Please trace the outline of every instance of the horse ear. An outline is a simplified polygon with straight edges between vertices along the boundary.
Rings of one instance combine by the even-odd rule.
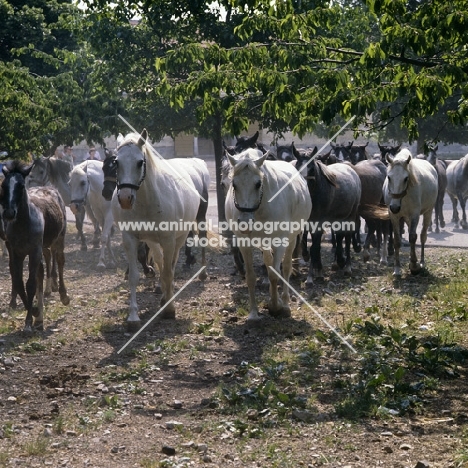
[[[406,161],[407,164],[409,164],[412,158],[411,152],[408,156],[408,157]]]
[[[26,178],[30,173],[33,167],[34,163],[28,166],[24,167],[22,171],[21,172],[24,178]]]
[[[238,160],[233,156],[228,153],[226,153],[229,160],[232,166],[235,166],[237,164]]]
[[[310,157],[314,156],[318,151],[317,145],[316,147],[315,145],[311,152]],[[331,153],[329,152],[327,156]]]
[[[269,155],[271,154],[270,151],[265,152],[260,158],[254,161],[254,162],[259,169],[263,164]]]
[[[116,141],[117,141],[117,146],[120,146],[121,144],[124,140],[124,135],[123,137],[122,133],[119,133],[119,134]]]
[[[437,147],[433,148],[434,151],[438,151],[438,145],[435,146]]]
[[[143,130],[140,136],[138,143],[138,147],[141,149],[146,142],[148,138],[148,134],[146,129],[143,129]]]
[[[389,164],[393,164],[394,158],[395,157],[391,156],[388,152],[386,155],[386,159]]]
[[[4,163],[2,167],[2,171],[5,177],[6,176],[7,176],[9,172],[9,171],[6,165]]]

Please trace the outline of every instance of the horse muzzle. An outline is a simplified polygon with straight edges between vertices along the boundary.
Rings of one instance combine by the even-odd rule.
[[[400,212],[401,207],[401,203],[400,199],[395,199],[397,200],[392,199],[389,205],[390,211],[394,214],[396,214]]]
[[[121,208],[124,209],[132,209],[135,199],[135,190],[128,187],[124,187],[124,188],[118,190],[117,194],[117,198]]]
[[[15,209],[10,208],[5,210],[4,210],[2,215],[5,220],[10,221],[14,220],[16,217],[17,212],[16,211]]]

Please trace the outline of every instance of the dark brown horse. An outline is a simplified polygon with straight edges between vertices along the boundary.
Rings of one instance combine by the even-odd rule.
[[[61,300],[64,305],[69,305],[69,300],[63,278],[63,270],[65,261],[64,248],[64,242],[66,230],[66,215],[64,202],[56,189],[51,187],[41,187],[26,189],[25,180],[31,170],[31,166],[25,166],[22,162],[12,161],[3,167],[4,180],[2,184],[1,204],[3,208],[6,242],[9,253],[9,264],[12,281],[12,293],[18,293],[27,311],[24,332],[30,334],[33,330],[33,316],[35,329],[43,331],[43,285],[44,273],[42,261],[43,254],[46,261],[47,275],[46,293],[51,287],[51,268],[52,258],[56,261],[58,269],[59,291]],[[29,276],[25,288],[23,280],[23,264],[27,255],[28,259]],[[36,296],[37,306],[32,304]]]

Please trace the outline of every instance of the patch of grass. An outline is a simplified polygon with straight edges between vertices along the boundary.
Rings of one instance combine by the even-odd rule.
[[[52,424],[52,428],[54,433],[59,434],[59,435],[64,433],[65,429],[65,422],[63,416],[58,415],[54,420]]]
[[[47,451],[49,444],[49,440],[43,437],[37,437],[35,440],[25,443],[24,446],[25,451],[28,456],[40,456],[44,455]]]
[[[0,468],[6,468],[9,463],[10,457],[8,453],[1,451],[0,454]]]
[[[139,463],[142,468],[158,468],[161,466],[159,462],[151,459],[149,458],[143,458]]]

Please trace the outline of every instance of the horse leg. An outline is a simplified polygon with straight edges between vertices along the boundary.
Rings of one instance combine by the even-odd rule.
[[[44,274],[44,269],[42,261],[40,261],[38,267],[37,271],[36,288],[36,292],[37,310],[38,312],[34,320],[34,329],[38,331],[43,331],[44,329],[43,323],[44,317],[44,292],[43,288]]]
[[[10,303],[10,307],[15,308],[17,307],[16,300],[16,296],[19,295],[23,303],[24,307],[28,310],[27,305],[27,298],[24,285],[23,278],[23,272],[24,256],[16,254],[9,248],[9,255],[10,259],[9,264],[10,272],[12,283],[12,295]],[[32,326],[32,316],[29,324]],[[14,307],[12,307],[12,303],[14,300]]]
[[[356,218],[356,227],[352,234],[352,239],[353,249],[357,254],[362,250],[360,234],[361,223],[361,219],[359,215],[357,215]]]
[[[199,235],[200,239],[205,239],[202,241],[201,254],[201,265],[206,267],[205,268],[199,275],[199,280],[204,281],[207,279],[206,258],[207,233],[207,231],[205,228],[204,230],[200,229],[199,231]],[[199,226],[202,225],[206,225],[206,219],[202,220],[202,224],[199,223]]]
[[[462,217],[461,226],[464,230],[468,230],[468,225],[466,215],[466,205],[467,197],[463,197],[463,193],[459,192],[458,195],[458,199],[459,199],[462,212]]]
[[[312,234],[312,244],[310,250],[310,264],[308,276],[306,282],[306,286],[313,286],[313,278],[324,278],[323,269],[321,259],[321,240],[322,236],[321,232],[318,230]]]
[[[138,307],[136,297],[136,290],[139,278],[139,274],[137,264],[137,257],[138,239],[129,232],[125,231],[121,233],[128,264],[128,271],[129,269],[128,277],[130,294],[129,307],[129,313],[127,319],[127,327],[129,331],[133,331],[138,330],[141,326],[141,321],[138,312]]]
[[[443,191],[442,189],[438,195],[437,208],[439,218],[439,222],[440,228],[445,228],[445,223],[443,209],[445,192],[445,188]]]
[[[43,248],[43,255],[45,260],[46,268],[46,286],[44,292],[44,296],[50,296],[52,292],[52,279],[51,274],[52,254],[50,248]]]
[[[419,213],[418,215],[410,219],[409,228],[410,255],[410,270],[413,275],[418,274],[421,270],[421,265],[418,261],[416,251],[417,232],[416,232],[419,219]],[[430,212],[423,214],[427,224],[425,226],[426,232],[429,225],[431,221],[432,210],[428,211]]]
[[[457,230],[459,226],[458,222],[459,223],[458,209],[457,208],[458,202],[457,198],[450,194],[449,193],[450,200],[451,198],[453,212],[452,217],[452,222],[454,222],[454,228],[457,228]]]
[[[296,237],[294,244],[294,248],[292,254],[292,273],[291,271],[292,276],[296,277],[300,276],[299,267],[299,251],[301,247],[301,236],[299,233]]]
[[[389,231],[391,227],[391,226],[388,220],[382,220],[384,221],[379,221],[380,228],[382,233],[383,240],[382,241],[380,261],[380,265],[385,266],[389,265],[388,264],[388,247]]]
[[[298,238],[296,238],[296,243],[291,240],[286,248],[280,247],[274,254],[274,269],[277,271],[276,264],[280,265],[282,256],[282,264],[283,278],[285,282],[282,286],[283,289],[281,298],[282,306],[280,313],[281,316],[286,318],[291,316],[291,310],[289,305],[290,301],[290,293],[288,285],[290,277],[292,272],[293,264],[292,256],[298,242]],[[269,268],[269,273],[273,273]]]
[[[350,275],[352,274],[351,261],[351,251],[352,233],[346,233],[345,235],[344,233],[345,247],[345,263],[343,267],[342,268],[344,272],[345,275]]]
[[[252,248],[248,247],[238,247],[241,253],[244,260],[245,271],[246,279],[249,295],[249,314],[246,322],[256,322],[262,318],[259,314],[255,296],[256,277],[253,265],[253,252]]]
[[[421,246],[421,261],[420,259],[421,268],[425,268],[425,254],[424,250],[425,248],[425,244],[427,240],[427,226],[428,222],[430,222],[430,217],[428,217],[426,212],[423,216],[423,223],[420,236]],[[429,218],[429,221],[428,220],[427,218]]]
[[[58,279],[59,285],[58,289],[61,301],[63,305],[67,305],[70,303],[70,299],[67,293],[67,290],[65,285],[63,273],[64,273],[65,257],[64,248],[65,250],[65,245],[64,241],[65,237],[65,233],[63,233],[56,242],[52,251],[52,257],[56,259],[57,266],[58,272]]]
[[[301,240],[301,246],[302,256],[305,262],[309,262],[310,260],[310,256],[307,244],[308,236],[309,232],[306,228],[303,232]]]
[[[346,264],[346,259],[344,254],[343,245],[343,240],[345,237],[343,233],[341,232],[337,232],[336,235],[336,241],[337,245],[335,253],[335,261],[333,265],[333,269],[335,270],[344,268]]]
[[[85,210],[83,209],[79,209],[75,215],[75,223],[81,243],[81,251],[87,251],[86,237],[85,236],[83,230],[84,219],[85,215]]]
[[[194,236],[193,231],[190,231],[187,237],[187,241],[185,243],[185,253],[186,257],[185,268],[189,268],[194,264],[196,263],[196,258],[192,253],[192,249],[188,244],[188,238],[193,239]]]
[[[13,277],[12,279],[12,286],[10,300],[9,306],[12,310],[17,308],[17,296],[18,294],[14,284],[13,283]],[[10,245],[8,241],[6,241],[5,244],[8,251],[9,262],[9,266],[10,274],[13,270],[12,267],[12,263],[13,255],[10,249]]]
[[[179,239],[174,239],[166,240],[166,244],[163,249],[163,257],[162,270],[160,274],[160,279],[162,292],[161,305],[165,305],[165,309],[161,315],[161,318],[166,319],[175,319],[175,305],[172,299],[174,294],[174,276],[175,268],[180,249],[186,240],[182,235]],[[151,243],[149,247],[153,247]]]
[[[401,271],[400,252],[401,244],[400,223],[400,219],[396,217],[392,217],[391,219],[393,234],[394,259],[394,269],[393,276],[398,278],[401,277]]]
[[[234,245],[235,243],[235,236],[233,236],[232,241],[231,248],[231,252],[233,256],[235,265],[241,277],[245,277],[246,273],[243,256],[238,246]]]
[[[39,307],[33,305],[34,298],[37,290],[37,280],[38,272],[40,267],[39,264],[42,263],[42,248],[36,248],[36,250],[29,254],[28,270],[29,274],[26,284],[26,295],[27,305],[26,303],[27,315],[24,330],[26,334],[32,333],[33,317],[39,317],[40,313]]]
[[[363,261],[367,263],[370,259],[370,253],[369,251],[372,238],[376,231],[376,221],[371,219],[367,219],[366,221],[367,227],[367,232],[363,248]],[[377,242],[379,242],[378,239]]]

